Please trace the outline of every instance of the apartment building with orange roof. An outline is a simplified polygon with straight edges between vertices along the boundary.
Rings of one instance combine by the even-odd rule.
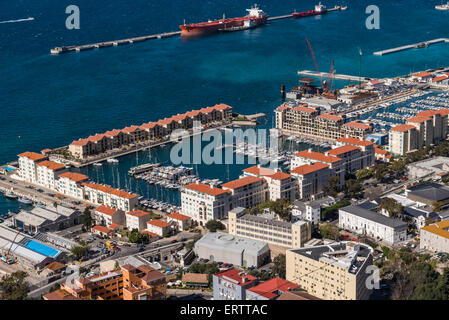
[[[230,199],[231,200],[230,209],[238,207],[250,208],[262,203],[269,199],[269,193],[267,181],[263,178],[252,176],[245,176],[238,179],[222,184],[223,190],[229,190],[232,195]]]
[[[420,229],[420,248],[426,250],[437,252],[442,252],[449,253],[449,220],[443,220],[436,223],[431,224]]]
[[[50,189],[57,189],[57,180],[59,175],[63,173],[68,171],[64,165],[56,162],[45,160],[37,163],[36,164],[37,179],[36,183]]]
[[[19,177],[25,181],[33,183],[37,183],[38,178],[37,175],[37,163],[44,161],[49,158],[44,155],[33,152],[25,152],[18,155],[19,171]]]
[[[232,119],[232,107],[224,104],[218,104],[214,106],[191,111],[153,122],[145,123],[139,126],[133,125],[124,128],[120,130],[116,129],[100,134],[96,134],[87,138],[75,140],[69,145],[69,151],[75,158],[82,159],[114,149],[149,140],[161,139],[169,135],[176,129],[192,129],[194,121],[199,121],[205,126],[219,122],[226,123]]]
[[[50,293],[44,296],[44,300],[70,300],[67,295],[71,295],[74,299],[87,300],[164,300],[167,298],[166,285],[166,278],[164,274],[146,265],[142,265],[137,267],[127,264],[117,269],[99,274],[88,278],[80,277],[63,283],[57,293]]]
[[[192,222],[192,221],[191,217],[176,212],[167,215],[167,222],[172,224],[173,227],[179,231],[183,231],[187,230],[190,226]]]
[[[416,150],[418,146],[418,131],[414,125],[405,124],[401,124],[394,127],[390,129],[389,134],[389,150],[391,154],[398,155],[402,155],[413,150]]]
[[[269,200],[275,201],[282,198],[286,198],[292,201],[296,198],[297,189],[296,182],[292,175],[281,171],[278,169],[273,170],[273,169],[262,167],[260,164],[255,166],[244,169],[241,177],[250,176],[254,176],[259,178],[263,178],[267,181],[268,187],[269,196]]]
[[[311,164],[306,164],[296,167],[289,172],[297,179],[298,187],[298,198],[304,200],[313,198],[313,196],[318,195],[323,193],[324,189],[328,184],[329,178],[334,175],[334,171],[330,168],[328,164],[320,162],[316,162]]]
[[[82,185],[83,182],[87,182],[89,180],[88,176],[79,173],[71,172],[67,171],[58,175],[56,187],[59,193],[73,197],[82,199],[83,195],[84,189]]]
[[[93,215],[94,220],[97,225],[106,226],[108,227],[113,224],[123,225],[127,225],[126,224],[125,212],[116,208],[109,207],[104,205],[100,205],[102,206],[97,207],[94,212]]]
[[[150,220],[146,222],[146,230],[159,236],[162,237],[172,230],[172,225],[169,223],[161,220],[153,219],[155,220]]]
[[[437,143],[442,140],[446,139],[448,132],[448,117],[449,109],[441,109],[439,110],[427,110],[419,112],[416,116],[426,117],[430,117],[432,119],[433,127],[433,138],[434,142],[432,143]]]
[[[146,230],[147,228],[147,222],[151,219],[151,215],[149,212],[145,212],[141,210],[132,210],[134,211],[129,211],[125,213],[126,221],[126,227],[130,230],[136,229],[140,232]]]
[[[94,204],[99,205],[103,205],[119,209],[125,211],[129,211],[134,209],[138,202],[138,195],[129,193],[122,190],[116,189],[109,186],[91,182],[85,182],[81,184],[84,188],[84,195],[86,200]]]
[[[302,104],[298,105],[290,103],[286,103],[275,109],[276,127],[282,131],[282,133],[289,135],[307,136],[312,138],[334,140],[349,135],[355,137],[362,138],[372,131],[372,125],[368,123],[364,123],[356,121],[345,123],[345,119],[341,116],[333,113],[321,113],[320,107],[312,107],[306,104]]]
[[[230,191],[197,182],[185,186],[181,191],[181,213],[188,216],[201,225],[204,225],[207,221],[221,219],[227,216],[227,213],[230,209],[230,202],[232,195]]]

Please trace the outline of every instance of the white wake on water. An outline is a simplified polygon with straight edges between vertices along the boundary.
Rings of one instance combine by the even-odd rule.
[[[35,19],[32,17],[28,17],[30,18],[22,19],[12,20],[4,21],[0,21],[0,24],[9,23],[14,23],[18,22],[31,21]]]

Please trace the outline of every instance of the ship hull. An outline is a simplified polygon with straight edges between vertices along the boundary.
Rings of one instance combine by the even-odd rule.
[[[313,16],[322,15],[326,13],[326,11],[322,11],[308,10],[310,11],[302,12],[294,12],[292,15],[293,18],[298,19],[296,18],[301,18]]]
[[[216,20],[216,21],[201,23],[185,25],[181,25],[180,27],[182,31],[181,34],[182,37],[194,37],[211,34],[223,31],[243,30],[256,27],[262,25],[266,24],[268,16],[255,18],[247,17],[228,19]],[[247,20],[250,20],[251,27],[243,28]]]

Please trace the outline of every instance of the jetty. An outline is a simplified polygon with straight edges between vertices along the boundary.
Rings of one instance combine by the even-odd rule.
[[[418,43],[411,44],[385,50],[375,52],[372,54],[380,56],[388,54],[394,53],[411,49],[428,47],[429,46],[433,44],[442,43],[447,43],[449,42],[449,38],[437,38],[439,39],[435,39]]]
[[[174,32],[169,32],[131,38],[96,43],[81,45],[62,46],[56,47],[50,50],[51,55],[57,55],[62,53],[88,51],[86,50],[98,49],[135,43],[142,42],[149,40],[167,38],[175,36],[180,35],[182,31],[172,31]],[[271,21],[292,18],[292,14],[278,16],[270,17],[266,20]],[[327,9],[327,12],[342,10],[342,6],[334,6],[336,7]]]
[[[371,80],[371,78],[365,77],[361,77],[349,75],[339,74],[332,74],[332,77],[336,79],[342,80],[355,81],[359,81],[366,82]],[[307,70],[301,70],[303,71],[298,71],[297,74],[301,76],[318,77],[325,78],[329,76],[329,73],[322,72],[318,72]]]

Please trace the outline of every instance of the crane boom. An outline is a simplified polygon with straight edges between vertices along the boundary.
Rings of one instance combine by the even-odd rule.
[[[331,65],[329,72],[327,80],[324,89],[323,87],[323,91],[324,93],[328,92],[329,84],[333,71],[334,61],[333,59]]]
[[[312,56],[315,67],[317,71],[320,76],[320,81],[321,87],[323,87],[323,83],[321,73],[319,70],[319,69],[314,52],[311,44],[307,36],[306,39],[306,40],[310,51]]]

